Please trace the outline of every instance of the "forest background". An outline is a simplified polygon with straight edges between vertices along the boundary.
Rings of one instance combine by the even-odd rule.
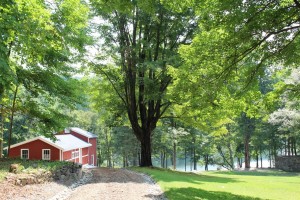
[[[279,155],[294,156],[299,153],[299,126],[300,122],[299,101],[300,82],[299,53],[299,17],[300,3],[296,0],[274,1],[270,0],[258,1],[205,1],[191,0],[187,1],[149,0],[144,1],[58,0],[2,0],[0,4],[0,112],[0,150],[7,146],[41,134],[50,137],[53,133],[68,127],[77,126],[97,134],[99,144],[98,155],[99,165],[114,166],[129,166],[133,165],[171,167],[177,169],[177,158],[196,171],[198,164],[205,166],[215,165],[230,169],[241,167],[249,168],[251,159],[256,161],[256,167],[261,167],[264,159],[269,159],[269,166],[273,166],[275,157]]]

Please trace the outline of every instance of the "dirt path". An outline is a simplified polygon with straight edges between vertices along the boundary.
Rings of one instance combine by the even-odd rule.
[[[164,199],[161,191],[159,187],[155,184],[152,181],[149,177],[128,170],[116,169],[98,168],[100,169],[94,169],[93,172],[94,175],[91,183],[89,183],[75,189],[67,200],[80,200],[85,199],[94,200],[98,199],[109,200],[135,200],[158,199]]]
[[[37,185],[27,185],[23,187],[8,185],[4,183],[0,184],[0,200],[4,199],[23,200],[90,200],[94,200],[98,199],[105,200],[147,200],[151,199],[158,200],[165,200],[164,196],[159,186],[152,181],[148,176],[127,170],[123,169],[94,168],[96,169],[89,169],[86,174],[91,175],[83,181],[78,182],[71,185],[53,182]]]

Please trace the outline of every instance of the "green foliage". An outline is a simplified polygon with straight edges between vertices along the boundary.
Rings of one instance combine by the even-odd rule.
[[[18,0],[14,1],[6,0],[0,2],[0,31],[1,29],[0,48],[1,75],[0,84],[0,103],[3,109],[2,111],[1,121],[5,133],[8,127],[9,136],[14,132],[11,127],[7,125],[6,119],[10,117],[10,124],[14,124],[13,118],[28,118],[28,120],[22,120],[28,124],[18,124],[18,126],[26,126],[30,129],[41,134],[49,134],[54,130],[58,130],[66,125],[67,118],[64,112],[82,101],[80,83],[71,77],[76,71],[72,64],[79,61],[82,57],[85,50],[85,46],[90,40],[87,35],[88,9],[87,5],[78,0],[49,1],[27,0]],[[23,138],[28,136],[25,131]],[[18,136],[13,134],[16,140]]]

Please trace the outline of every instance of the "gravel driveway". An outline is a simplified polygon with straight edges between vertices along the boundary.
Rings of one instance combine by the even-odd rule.
[[[124,169],[95,168],[93,169],[86,169],[85,176],[81,180],[74,183],[65,184],[53,182],[37,185],[27,185],[22,187],[10,185],[4,183],[0,184],[0,199],[27,200],[97,200],[139,200],[146,200],[150,199],[159,200],[166,200],[159,186],[153,182],[151,178],[145,175]]]

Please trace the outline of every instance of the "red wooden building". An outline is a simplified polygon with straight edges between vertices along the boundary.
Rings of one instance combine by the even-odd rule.
[[[41,136],[19,143],[12,145],[10,150],[9,157],[19,157],[24,159],[37,160],[52,160],[69,161],[83,164],[83,165],[87,164],[97,166],[97,136],[87,131],[75,127],[66,129],[60,133],[55,135],[57,141],[52,141],[51,139]]]

